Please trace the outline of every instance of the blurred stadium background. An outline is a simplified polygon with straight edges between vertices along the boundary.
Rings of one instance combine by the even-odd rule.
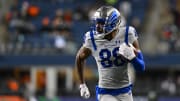
[[[83,34],[89,29],[90,23],[90,18],[94,10],[102,5],[111,5],[120,10],[127,20],[127,24],[134,26],[136,28],[139,35],[139,39],[142,50],[145,55],[146,69],[145,73],[135,73],[131,67],[130,72],[134,81],[133,93],[135,101],[180,101],[180,23],[180,0],[0,0],[0,101],[84,101],[79,96],[78,84],[74,68],[74,61],[77,50],[81,45],[83,41]],[[95,86],[97,82],[98,75],[95,62],[91,57],[87,62],[85,73],[86,80],[91,92],[92,97],[85,101],[95,101]]]

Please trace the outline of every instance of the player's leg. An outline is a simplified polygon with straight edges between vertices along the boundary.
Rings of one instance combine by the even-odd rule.
[[[119,101],[115,96],[104,94],[100,95],[99,93],[98,97],[98,101]]]
[[[133,101],[132,92],[130,90],[130,92],[118,95],[119,96],[116,96],[118,100],[119,101]]]

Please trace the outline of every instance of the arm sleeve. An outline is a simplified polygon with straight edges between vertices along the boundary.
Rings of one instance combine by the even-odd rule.
[[[136,71],[141,72],[145,71],[145,63],[143,58],[143,54],[140,52],[139,51],[137,55],[131,62],[134,67]]]

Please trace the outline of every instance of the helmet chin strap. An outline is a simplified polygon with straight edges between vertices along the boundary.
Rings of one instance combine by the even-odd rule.
[[[118,28],[118,27],[115,28],[110,31],[111,32],[106,33],[102,34],[104,33],[100,34],[97,34],[95,38],[100,39],[104,39],[104,37],[112,32]]]
[[[94,37],[97,39],[103,39],[105,35],[103,34],[98,34]]]

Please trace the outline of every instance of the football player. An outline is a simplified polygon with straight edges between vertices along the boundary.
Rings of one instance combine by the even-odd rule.
[[[99,76],[98,86],[96,88],[97,100],[100,101],[133,101],[132,93],[131,91],[132,87],[132,83],[128,74],[128,70],[127,66],[130,62],[136,70],[141,72],[145,70],[145,64],[143,59],[143,55],[140,49],[138,42],[138,37],[135,29],[131,26],[120,26],[122,22],[122,16],[119,11],[111,6],[102,6],[95,12],[93,18],[94,26],[91,30],[86,33],[84,38],[84,42],[82,46],[79,50],[76,57],[76,65],[78,76],[80,80],[80,95],[85,98],[89,98],[90,97],[90,93],[88,88],[84,79],[83,68],[86,59],[92,54],[95,59],[97,64]]]

